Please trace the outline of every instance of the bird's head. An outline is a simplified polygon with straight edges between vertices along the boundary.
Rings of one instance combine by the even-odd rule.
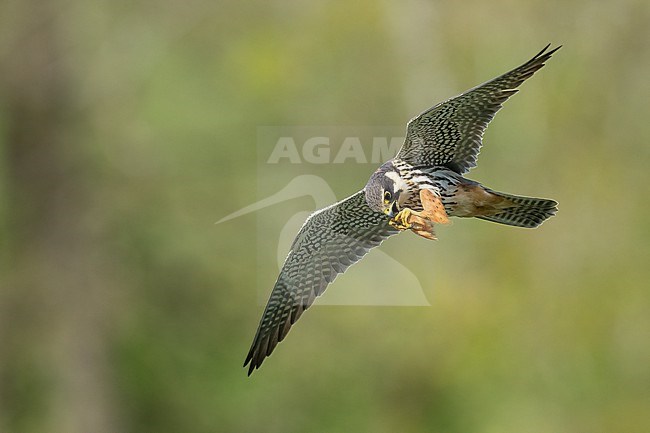
[[[398,171],[391,162],[387,162],[375,171],[364,188],[366,201],[371,209],[375,211],[384,213],[391,217],[398,213],[400,209],[400,195],[407,189],[407,185],[400,176]]]

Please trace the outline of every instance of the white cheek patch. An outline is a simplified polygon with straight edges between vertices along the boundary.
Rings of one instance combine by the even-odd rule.
[[[392,180],[394,184],[394,188],[395,192],[402,191],[406,191],[408,190],[408,186],[404,180],[395,172],[390,171],[392,172],[389,172],[385,173],[385,176]]]

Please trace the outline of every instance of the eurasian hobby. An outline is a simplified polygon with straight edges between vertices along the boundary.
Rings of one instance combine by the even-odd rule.
[[[244,365],[249,365],[248,375],[252,373],[285,337],[292,325],[337,276],[390,236],[409,229],[423,237],[435,240],[434,223],[446,223],[449,217],[472,217],[517,227],[534,228],[557,212],[557,203],[552,200],[519,196],[497,192],[462,176],[475,166],[485,129],[505,101],[516,92],[519,86],[541,68],[558,48],[548,51],[549,45],[528,62],[494,79],[434,106],[408,122],[404,144],[395,158],[385,163],[372,174],[364,189],[341,201],[314,213],[308,218],[296,236],[272,291]]]

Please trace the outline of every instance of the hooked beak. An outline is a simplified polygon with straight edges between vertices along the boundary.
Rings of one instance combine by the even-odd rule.
[[[384,211],[385,214],[392,218],[396,215],[399,211],[397,203],[397,200],[395,200],[390,207],[386,208]]]
[[[394,199],[390,206],[388,208],[384,209],[384,213],[390,217],[391,218],[392,218],[399,212],[398,203],[401,193],[401,191],[397,191],[395,194]]]

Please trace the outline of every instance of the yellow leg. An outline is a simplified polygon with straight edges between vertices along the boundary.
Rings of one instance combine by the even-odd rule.
[[[440,198],[431,191],[423,188],[420,192],[420,197],[423,208],[423,212],[418,212],[408,208],[402,210],[389,221],[390,225],[399,230],[411,230],[418,235],[427,239],[433,240],[437,240],[434,230],[434,223],[444,224],[450,222]]]
[[[409,221],[413,212],[410,208],[404,208],[395,215],[389,222],[391,226],[399,230],[406,230],[411,228],[412,226],[411,222]]]

